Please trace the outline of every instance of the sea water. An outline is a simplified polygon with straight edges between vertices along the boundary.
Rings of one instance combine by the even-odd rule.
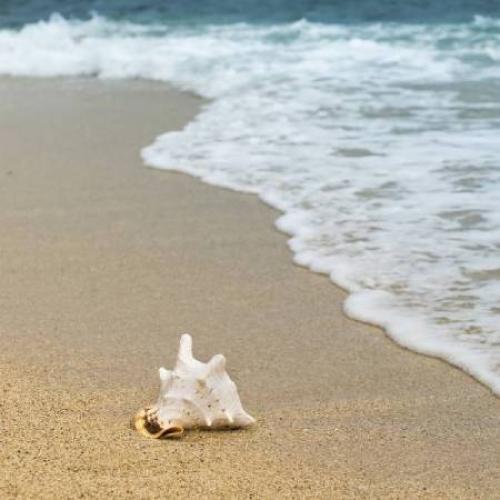
[[[0,6],[0,73],[6,75],[46,76],[83,75],[105,78],[141,78],[165,81],[209,98],[200,115],[181,131],[160,135],[142,153],[146,165],[190,173],[209,183],[253,193],[282,212],[276,227],[290,235],[289,243],[296,263],[325,274],[350,293],[344,307],[348,316],[382,326],[393,339],[412,350],[440,357],[460,367],[500,394],[500,1],[423,2],[271,1],[266,4],[248,1],[181,1],[33,2]]]

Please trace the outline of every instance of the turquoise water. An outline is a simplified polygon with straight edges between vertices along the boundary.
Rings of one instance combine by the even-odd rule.
[[[264,10],[255,2],[134,2],[59,2],[3,3],[0,8],[0,74],[44,77],[82,75],[98,78],[144,78],[168,82],[212,99],[197,118],[182,131],[160,135],[141,153],[148,166],[185,171],[211,183],[253,193],[283,212],[276,226],[289,234],[295,262],[327,275],[350,293],[344,308],[350,316],[382,326],[391,338],[410,349],[449,360],[500,393],[500,2],[298,2],[269,2]]]
[[[418,1],[386,0],[358,0],[354,2],[350,0],[270,0],[263,2],[252,0],[155,0],[29,0],[21,2],[13,0],[4,0],[0,5],[0,26],[9,27],[17,27],[47,18],[56,11],[65,17],[88,19],[93,11],[114,20],[124,20],[140,23],[186,23],[195,24],[244,22],[253,23],[286,23],[305,19],[311,22],[332,23],[388,22],[421,23],[432,24],[469,21],[476,15],[495,17],[500,16],[500,0],[422,0]]]

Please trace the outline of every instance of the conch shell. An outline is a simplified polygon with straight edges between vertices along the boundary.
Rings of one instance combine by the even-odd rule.
[[[247,414],[241,405],[236,386],[225,370],[225,357],[220,354],[213,356],[208,363],[203,363],[195,359],[192,354],[192,337],[185,333],[181,338],[177,361],[173,372],[163,368],[159,369],[161,383],[159,396],[156,404],[141,410],[135,415],[132,423],[134,428],[143,435],[152,438],[178,437],[182,435],[184,430],[196,428],[213,429],[230,429],[247,427],[255,422],[254,418]]]

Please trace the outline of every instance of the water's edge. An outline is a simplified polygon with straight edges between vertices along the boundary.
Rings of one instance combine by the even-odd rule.
[[[255,195],[260,201],[280,214],[273,224],[278,231],[292,237],[287,242],[292,255],[293,263],[312,272],[328,275],[332,284],[348,294],[343,304],[342,310],[348,318],[369,325],[381,328],[387,337],[401,347],[414,353],[438,359],[445,362],[451,366],[459,369],[483,385],[496,396],[500,398],[500,384],[486,370],[470,367],[470,358],[471,354],[450,343],[443,344],[443,348],[436,347],[436,339],[424,333],[427,329],[420,318],[405,318],[408,323],[413,323],[413,331],[415,323],[422,323],[417,340],[413,339],[398,326],[397,322],[393,322],[385,317],[383,311],[377,311],[373,306],[367,309],[367,303],[378,299],[383,302],[386,295],[383,291],[371,291],[353,292],[340,280],[336,280],[329,271],[316,268],[314,264],[310,264],[303,261],[299,252],[295,251],[293,247],[293,239],[298,236],[286,222],[287,214],[256,190],[246,188],[226,182],[220,184],[193,170],[172,166],[167,167],[157,165],[150,159],[149,150],[155,143],[141,149],[141,157],[146,167],[180,173],[197,179],[206,184],[222,189],[227,189],[235,192]],[[207,104],[212,101],[199,95]],[[185,90],[177,86],[180,91]],[[200,112],[204,107],[202,103]],[[175,88],[175,84],[170,84]]]

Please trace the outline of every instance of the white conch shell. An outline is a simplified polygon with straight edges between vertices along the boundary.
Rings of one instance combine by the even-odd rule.
[[[161,383],[159,397],[156,404],[138,412],[134,418],[133,425],[141,434],[154,438],[180,436],[184,430],[195,428],[206,428],[214,429],[247,427],[255,422],[254,418],[245,412],[241,404],[235,384],[225,370],[225,357],[220,354],[216,355],[206,364],[195,359],[192,354],[192,337],[185,333],[181,338],[176,365],[172,372],[161,367],[159,371]]]

